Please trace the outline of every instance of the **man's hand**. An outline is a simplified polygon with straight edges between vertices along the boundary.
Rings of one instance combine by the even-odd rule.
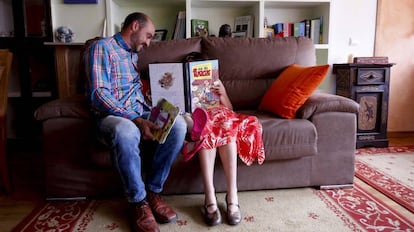
[[[157,125],[150,121],[145,119],[140,118],[136,118],[132,120],[135,124],[140,130],[143,138],[145,140],[153,140],[155,139],[152,133],[152,130],[155,130],[160,129]]]

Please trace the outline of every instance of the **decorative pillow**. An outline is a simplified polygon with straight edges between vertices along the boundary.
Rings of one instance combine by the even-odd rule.
[[[264,95],[258,109],[261,110],[271,112],[281,117],[290,119],[295,117],[296,112],[320,84],[326,75],[329,69],[329,65],[311,66],[302,66],[294,64],[289,66],[278,76]]]

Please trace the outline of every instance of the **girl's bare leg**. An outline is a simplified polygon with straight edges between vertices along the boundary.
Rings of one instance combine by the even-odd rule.
[[[217,210],[217,202],[215,193],[215,189],[213,179],[214,173],[214,169],[216,154],[216,149],[202,149],[201,151],[200,149],[198,156],[199,158],[201,171],[203,180],[205,195],[205,205],[215,204],[207,208],[207,212],[211,213]]]
[[[234,212],[238,210],[238,203],[237,172],[237,146],[235,142],[230,143],[225,145],[218,148],[219,154],[223,167],[226,176],[227,192],[227,202],[230,203],[228,207],[231,212]]]

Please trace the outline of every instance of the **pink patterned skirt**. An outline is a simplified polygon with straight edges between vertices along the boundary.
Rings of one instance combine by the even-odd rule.
[[[205,149],[213,149],[227,144],[233,141],[236,141],[239,158],[247,165],[251,165],[256,159],[260,165],[264,162],[265,156],[262,135],[262,127],[257,118],[254,116],[236,113],[223,105],[218,106],[207,110],[209,118],[202,136],[205,139],[202,146]]]

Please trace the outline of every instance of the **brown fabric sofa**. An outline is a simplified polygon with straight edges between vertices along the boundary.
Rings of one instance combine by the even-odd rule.
[[[265,164],[246,166],[240,161],[238,171],[238,186],[240,191],[249,190],[287,188],[311,186],[324,186],[347,185],[353,183],[356,128],[356,114],[359,105],[352,100],[331,94],[314,93],[298,111],[295,119],[282,119],[270,113],[261,112],[257,109],[262,97],[267,89],[282,70],[293,63],[309,66],[314,65],[316,61],[314,45],[311,40],[304,38],[279,38],[275,39],[253,38],[217,38],[211,37],[166,41],[154,43],[143,51],[139,59],[139,66],[143,78],[148,78],[148,64],[159,62],[180,62],[188,53],[196,51],[204,53],[210,58],[219,60],[220,77],[226,87],[229,96],[236,111],[256,115],[263,126],[263,137],[266,155]],[[115,169],[111,165],[110,155],[107,149],[95,141],[94,132],[84,96],[76,96],[49,102],[37,109],[35,116],[43,125],[44,156],[46,175],[46,197],[76,197],[105,196],[122,193],[122,188]],[[198,193],[203,191],[202,182],[197,157],[185,163],[180,156],[174,164],[164,189],[164,194]],[[217,191],[225,191],[225,180],[223,171],[218,160],[215,175],[215,183]]]

